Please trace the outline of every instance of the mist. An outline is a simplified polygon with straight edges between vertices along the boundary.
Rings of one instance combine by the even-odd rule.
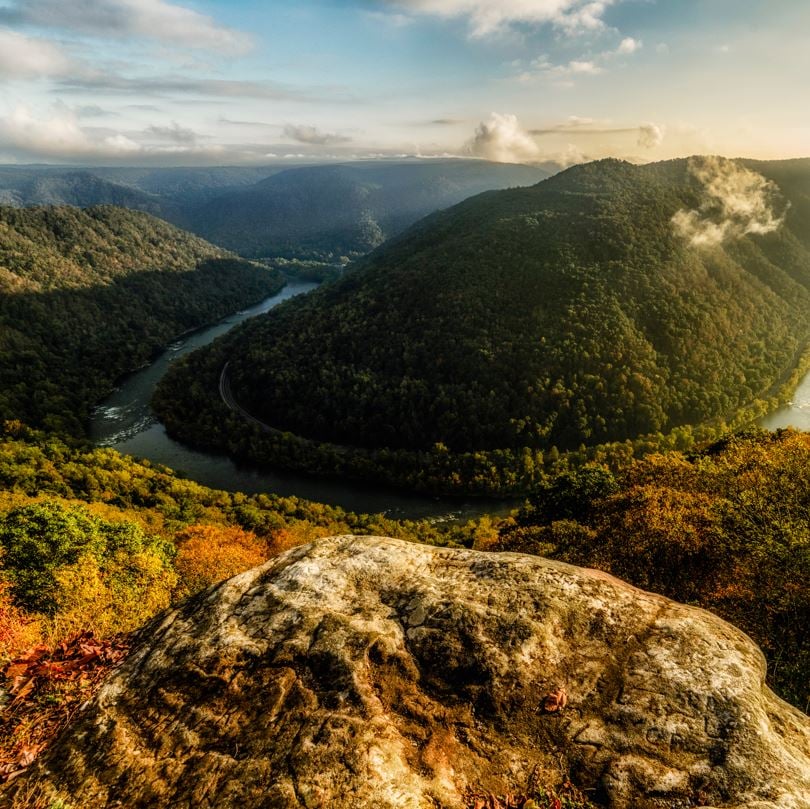
[[[671,220],[676,233],[686,239],[695,247],[716,247],[725,241],[751,234],[766,234],[776,231],[783,223],[789,204],[784,202],[775,183],[729,159],[715,156],[689,158],[689,173],[700,182],[703,188],[703,200],[697,209],[678,211]]]

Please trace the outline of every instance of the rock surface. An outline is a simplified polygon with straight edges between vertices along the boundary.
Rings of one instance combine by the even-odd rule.
[[[55,789],[84,809],[99,807],[353,807],[357,809],[464,807],[465,789],[518,793],[530,779],[555,787],[567,775],[599,805],[615,808],[718,807],[807,809],[810,805],[810,719],[778,699],[764,685],[764,658],[747,636],[709,613],[645,593],[606,575],[531,556],[433,548],[385,538],[336,537],[302,547],[212,589],[154,623],[144,635],[144,643],[108,681],[80,719],[18,789]]]

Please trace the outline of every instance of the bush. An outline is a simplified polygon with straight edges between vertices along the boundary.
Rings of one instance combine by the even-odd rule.
[[[129,522],[112,522],[99,518],[80,506],[67,507],[53,500],[16,507],[0,517],[0,548],[2,552],[2,576],[9,585],[15,605],[28,611],[41,614],[58,623],[66,622],[71,629],[91,628],[104,633],[130,630],[168,604],[176,579],[172,564],[174,550],[170,543],[145,533],[141,527]]]

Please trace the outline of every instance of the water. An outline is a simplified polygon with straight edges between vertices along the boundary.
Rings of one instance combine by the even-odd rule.
[[[771,430],[790,427],[804,431],[810,431],[810,372],[803,379],[794,393],[790,402],[786,405],[760,419],[758,423],[761,427]]]
[[[467,519],[487,513],[506,513],[516,504],[499,501],[469,500],[421,496],[364,483],[318,478],[285,471],[261,469],[237,463],[225,456],[196,451],[170,438],[151,410],[150,402],[157,384],[176,359],[211,342],[245,320],[264,313],[291,297],[311,291],[317,287],[315,283],[291,281],[281,292],[212,326],[193,333],[177,341],[150,365],[128,376],[112,394],[95,409],[90,427],[90,435],[95,445],[112,447],[121,452],[171,467],[187,477],[212,488],[250,493],[273,493],[285,496],[295,496],[340,507],[359,513],[385,513],[391,517],[403,519]]]

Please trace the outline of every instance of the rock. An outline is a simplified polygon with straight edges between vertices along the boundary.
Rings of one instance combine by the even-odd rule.
[[[711,614],[636,589],[605,574],[522,554],[490,554],[417,545],[391,539],[343,536],[299,548],[209,590],[151,625],[142,635],[142,644],[109,680],[75,724],[16,788],[65,795],[76,808],[307,807],[394,809],[465,806],[464,791],[521,792],[530,780],[554,787],[568,776],[600,806],[627,809],[694,807],[810,808],[810,719],[777,698],[764,686],[764,657],[746,635]]]

